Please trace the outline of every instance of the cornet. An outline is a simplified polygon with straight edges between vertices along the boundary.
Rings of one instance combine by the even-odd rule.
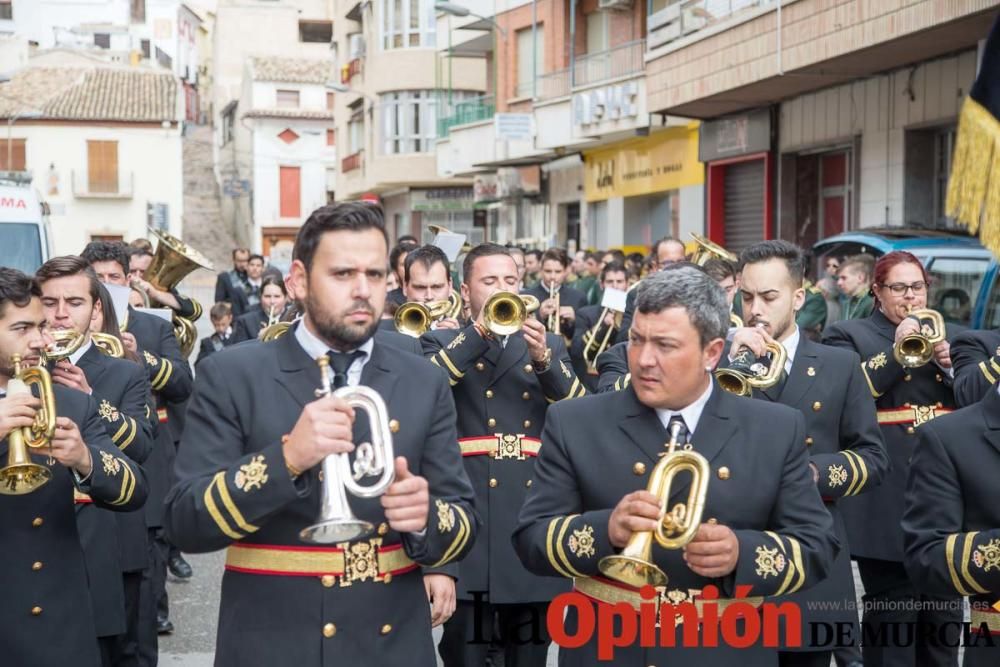
[[[555,299],[555,306],[547,321],[547,330],[553,333],[561,334],[560,321],[560,292],[558,287],[553,284],[548,287],[549,299]]]
[[[31,426],[15,428],[8,436],[8,464],[0,469],[0,495],[21,495],[33,492],[51,479],[52,472],[48,467],[32,462],[27,448],[38,448],[51,443],[56,423],[55,401],[50,375],[43,366],[22,368],[20,355],[14,355],[11,360],[15,376],[8,381],[7,392],[9,396],[31,392],[30,385],[37,384],[41,405]]]
[[[332,393],[355,408],[360,408],[368,414],[373,441],[362,443],[355,447],[355,459],[352,466],[349,453],[327,455],[322,462],[322,482],[321,513],[318,522],[302,530],[299,537],[304,541],[322,544],[346,542],[361,538],[374,530],[373,524],[354,516],[347,499],[346,489],[359,498],[372,498],[383,494],[395,480],[393,446],[387,408],[381,396],[374,390],[365,386],[344,386]],[[317,398],[331,395],[331,385],[329,374],[329,358],[323,356],[316,359],[321,375],[321,388],[315,391]],[[357,483],[362,477],[380,477],[374,485],[364,486]]]
[[[458,293],[453,289],[447,299],[425,303],[415,302],[406,302],[397,309],[394,318],[394,325],[398,332],[414,337],[419,337],[429,330],[434,322],[444,318],[456,318],[460,315],[462,307],[462,299]]]
[[[700,525],[705,505],[710,474],[710,465],[704,456],[692,450],[676,451],[678,434],[681,424],[672,424],[667,452],[652,470],[647,490],[659,498],[664,508],[655,531],[634,532],[621,554],[603,557],[598,565],[601,572],[606,576],[636,588],[646,585],[661,586],[667,584],[668,576],[652,561],[652,546],[654,539],[662,548],[674,550],[684,547],[693,539]],[[686,503],[677,503],[671,510],[665,511],[670,499],[672,480],[679,472],[690,472],[691,482]]]
[[[498,336],[507,336],[521,330],[530,313],[538,309],[540,304],[537,298],[531,295],[520,295],[507,291],[498,291],[491,296],[483,306],[484,318],[484,324],[491,333]]]
[[[935,345],[945,340],[945,325],[942,315],[934,310],[925,308],[908,311],[907,317],[916,319],[920,325],[921,333],[906,335],[894,345],[893,352],[895,360],[906,368],[913,368],[925,365],[933,358]]]
[[[606,349],[610,341],[612,333],[620,328],[623,318],[624,313],[620,312],[615,312],[613,325],[608,328],[599,344],[596,338],[610,309],[604,307],[598,320],[591,329],[584,333],[583,338],[584,345],[583,352],[583,358],[587,365],[588,372],[596,375],[596,360]]]

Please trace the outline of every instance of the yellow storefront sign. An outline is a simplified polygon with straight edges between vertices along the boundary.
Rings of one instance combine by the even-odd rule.
[[[698,160],[698,123],[691,123],[686,126],[666,129],[649,136],[625,141],[610,147],[584,152],[584,167],[585,197],[588,202],[599,201],[615,197],[626,197],[673,190],[683,187],[702,184],[704,180],[704,167]]]

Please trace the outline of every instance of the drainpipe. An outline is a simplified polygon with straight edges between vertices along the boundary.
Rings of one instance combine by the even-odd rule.
[[[537,45],[537,0],[532,0],[532,46],[533,50],[532,59],[532,99],[537,98],[537,79],[538,67],[537,58],[538,52]]]
[[[575,43],[576,21],[576,0],[570,0],[570,42],[569,49],[570,53],[569,62],[569,84],[571,91],[575,84]]]
[[[783,76],[782,47],[782,8],[783,0],[778,0],[777,7],[777,68],[779,76]]]

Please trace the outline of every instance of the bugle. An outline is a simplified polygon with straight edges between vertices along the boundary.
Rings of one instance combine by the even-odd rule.
[[[299,536],[304,541],[323,544],[346,542],[360,538],[374,531],[374,525],[353,515],[345,491],[361,498],[372,498],[383,494],[395,480],[393,446],[387,408],[382,398],[375,390],[365,386],[344,386],[332,392],[334,396],[367,413],[373,441],[356,445],[353,465],[348,453],[332,454],[325,457],[322,462],[321,512],[318,522],[303,529]],[[321,375],[321,387],[315,391],[317,398],[332,394],[329,373],[329,358],[323,356],[316,359]],[[369,487],[357,483],[361,478],[378,476],[377,482]]]
[[[81,347],[86,338],[74,329],[64,329],[62,330],[50,330],[49,335],[53,339],[53,343],[44,350],[43,357],[43,363],[52,362],[56,362],[67,359]]]
[[[768,389],[777,384],[782,376],[787,359],[787,352],[782,344],[776,342],[766,344],[767,353],[763,358],[757,358],[749,348],[743,347],[737,354],[730,366],[725,368],[718,368],[715,372],[716,379],[724,390],[743,396],[750,396],[753,389]]]
[[[91,332],[91,339],[94,345],[105,354],[111,357],[120,358],[124,358],[124,347],[122,342],[116,335],[100,332]]]
[[[723,247],[696,233],[690,233],[693,240],[691,252],[688,253],[688,261],[697,265],[702,266],[710,259],[715,258],[724,260],[734,264],[738,262],[738,257],[733,253]]]
[[[561,334],[560,319],[560,292],[558,287],[554,285],[550,285],[548,289],[549,293],[549,299],[555,299],[554,309],[550,314],[547,321],[547,330],[553,333]]]
[[[8,381],[7,390],[8,396],[31,393],[30,385],[37,385],[41,405],[30,426],[16,428],[8,434],[8,462],[0,471],[0,495],[21,495],[33,492],[51,479],[52,472],[48,467],[32,462],[28,449],[50,445],[55,431],[56,419],[55,401],[50,374],[43,366],[22,367],[20,354],[11,358],[14,376]]]
[[[940,313],[932,309],[923,308],[909,311],[906,317],[915,319],[920,326],[920,333],[906,335],[896,343],[893,348],[894,357],[899,364],[906,368],[916,368],[927,364],[934,357],[934,347],[945,339],[945,323]]]
[[[539,308],[540,304],[537,298],[528,294],[521,295],[506,291],[498,291],[491,296],[483,306],[484,318],[484,324],[491,333],[500,336],[507,336],[521,330],[529,315]]]
[[[596,374],[596,360],[607,348],[610,342],[612,333],[620,329],[624,314],[606,307],[602,311],[598,320],[591,329],[584,333],[583,338],[584,345],[583,352],[583,358],[587,366],[588,372]],[[613,325],[608,327],[599,343],[596,338],[609,312],[615,312]]]

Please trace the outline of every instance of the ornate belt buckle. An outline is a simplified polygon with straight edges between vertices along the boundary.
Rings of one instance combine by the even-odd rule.
[[[522,434],[495,434],[497,441],[496,451],[494,455],[495,460],[509,459],[522,460],[526,458],[522,450]]]
[[[676,606],[687,601],[693,603],[695,598],[701,591],[701,589],[690,589],[686,591],[679,589],[672,589],[668,590],[664,587],[655,587],[658,594],[656,600],[657,605],[656,622],[656,627],[660,629],[662,620],[662,614],[667,613],[665,605],[671,605]],[[675,628],[683,624],[684,616],[681,614],[675,614],[674,623]]]
[[[936,416],[936,407],[931,405],[923,406],[914,405],[912,408],[914,415],[913,420],[914,426],[918,426],[935,418]]]
[[[374,582],[383,582],[383,575],[379,572],[378,549],[381,545],[382,537],[376,537],[368,540],[354,543],[340,543],[344,559],[344,571],[340,578],[340,587],[351,586],[355,581],[362,582],[370,580]]]

